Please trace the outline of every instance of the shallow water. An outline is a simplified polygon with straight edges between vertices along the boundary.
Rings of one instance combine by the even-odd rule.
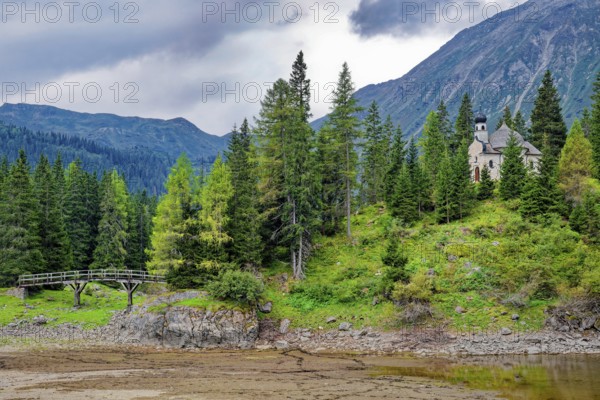
[[[414,358],[407,356],[377,356],[342,354],[310,354],[299,351],[278,352],[272,351],[166,351],[150,349],[96,349],[76,350],[0,351],[0,399],[35,399],[58,398],[62,400],[97,399],[271,399],[456,399],[491,399],[495,398],[556,400],[563,399],[600,399],[600,356],[533,356],[446,358]]]
[[[531,356],[503,356],[469,357],[452,360],[432,360],[425,366],[396,367],[384,366],[375,367],[371,374],[375,376],[404,376],[425,377],[442,380],[455,384],[462,384],[472,388],[497,391],[504,397],[513,400],[563,400],[600,399],[600,355],[533,355]]]

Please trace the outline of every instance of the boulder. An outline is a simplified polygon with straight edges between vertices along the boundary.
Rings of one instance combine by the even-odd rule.
[[[595,317],[590,317],[586,318],[583,318],[580,325],[580,329],[581,331],[586,330],[593,328],[597,321],[597,318]]]
[[[267,313],[267,314],[272,312],[273,303],[269,301],[263,305],[259,305],[259,311],[263,313]]]
[[[512,334],[512,330],[508,328],[505,327],[501,329],[500,334],[504,336],[507,336]]]
[[[284,335],[284,334],[288,333],[288,332],[291,322],[289,319],[285,319],[281,321],[279,330],[280,334]]]
[[[347,322],[344,322],[339,325],[339,330],[342,331],[348,331],[352,329],[352,324]]]
[[[36,325],[43,325],[47,324],[48,320],[44,315],[40,315],[33,318],[33,323]]]
[[[277,350],[286,350],[290,347],[288,342],[283,340],[281,340],[274,343]]]

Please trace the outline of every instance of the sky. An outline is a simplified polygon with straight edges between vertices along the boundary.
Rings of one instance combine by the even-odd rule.
[[[184,117],[209,134],[224,135],[245,118],[251,121],[260,109],[260,101],[272,83],[280,78],[288,79],[297,53],[303,50],[313,88],[312,111],[314,119],[327,114],[331,105],[331,95],[343,63],[348,62],[356,88],[399,78],[438,49],[459,31],[518,4],[515,0],[450,1],[358,0],[254,1],[144,0],[130,1],[2,1],[0,5],[1,103],[47,104],[76,111],[167,119]]]

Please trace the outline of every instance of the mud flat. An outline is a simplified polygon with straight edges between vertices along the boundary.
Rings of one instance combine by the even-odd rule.
[[[63,400],[98,399],[215,399],[412,399],[480,399],[497,398],[497,393],[472,389],[429,377],[404,375],[397,373],[426,367],[432,360],[398,357],[320,354],[310,354],[297,350],[283,351],[171,351],[137,348],[133,349],[119,348],[67,350],[59,349],[35,350],[6,348],[0,348],[0,399],[59,399]]]

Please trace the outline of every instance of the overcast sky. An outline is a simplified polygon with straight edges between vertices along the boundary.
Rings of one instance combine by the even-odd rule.
[[[116,2],[111,1],[33,1],[1,2],[0,41],[2,92],[2,102],[16,103],[47,104],[77,111],[170,119],[182,116],[209,133],[221,135],[230,131],[233,124],[256,115],[260,107],[260,99],[272,82],[279,78],[288,78],[296,54],[303,49],[313,85],[313,113],[315,118],[325,115],[329,108],[329,96],[344,61],[348,62],[357,88],[400,77],[435,51],[459,31],[515,4],[514,0],[453,1],[349,0],[336,2],[311,0],[305,1],[248,1],[146,0]]]

